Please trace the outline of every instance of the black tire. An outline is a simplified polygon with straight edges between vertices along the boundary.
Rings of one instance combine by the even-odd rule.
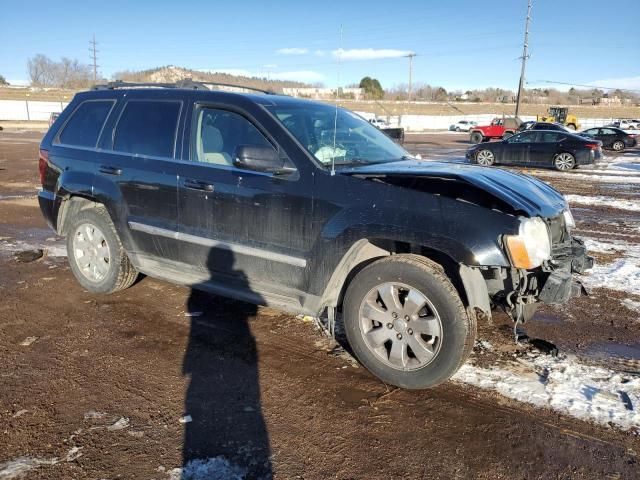
[[[483,142],[484,140],[482,133],[478,132],[472,132],[470,136],[470,140],[472,143],[477,144]]]
[[[567,125],[568,128],[575,131],[576,129],[577,131],[577,126],[575,124],[571,123]]]
[[[433,387],[448,380],[466,361],[472,350],[476,335],[476,318],[468,315],[455,288],[440,266],[426,258],[416,255],[403,254],[390,256],[370,264],[354,277],[347,290],[343,306],[343,316],[346,335],[350,345],[359,361],[374,375],[386,383],[409,389],[421,389]],[[361,325],[360,309],[364,301],[378,286],[388,282],[399,282],[417,290],[429,300],[439,316],[442,333],[437,354],[426,364],[416,369],[406,370],[395,368],[386,364],[379,354],[375,353],[367,343]],[[404,325],[415,325],[408,320]],[[390,330],[391,335],[395,335],[394,330]]]
[[[619,140],[615,140],[612,145],[612,149],[617,152],[620,152],[624,150],[625,149],[625,145],[623,141]]]
[[[495,163],[495,155],[493,151],[487,148],[483,148],[476,152],[474,159],[476,164],[487,167],[493,166]]]
[[[138,273],[131,263],[124,249],[113,224],[105,208],[99,207],[80,210],[70,224],[69,233],[66,240],[68,256],[70,267],[74,275],[83,288],[93,293],[99,293],[108,294],[125,289],[132,285],[138,277]],[[79,233],[79,229],[84,225],[90,225],[98,228],[103,235],[105,244],[108,248],[110,254],[107,269],[103,278],[96,280],[90,279],[82,270],[74,251],[74,239]]]
[[[553,165],[556,170],[561,171],[569,171],[577,167],[577,163],[574,155],[568,152],[562,152],[555,155],[553,161]]]
[[[515,134],[512,132],[505,132],[502,137],[503,140],[505,140],[509,138]]]

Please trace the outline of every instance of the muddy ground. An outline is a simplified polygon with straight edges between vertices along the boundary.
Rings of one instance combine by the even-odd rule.
[[[248,471],[248,478],[310,479],[469,478],[489,479],[540,478],[634,479],[639,477],[640,438],[636,433],[580,420],[511,400],[496,393],[453,382],[422,392],[398,390],[380,383],[339,349],[334,349],[325,335],[310,321],[145,278],[126,291],[102,297],[84,292],[72,276],[64,257],[55,256],[61,243],[46,226],[37,207],[37,150],[41,132],[0,131],[0,244],[15,245],[0,252],[0,464],[29,465],[25,479],[166,478],[187,459],[219,456]],[[620,304],[621,293],[602,289],[565,307],[542,308],[528,327],[528,333],[595,362],[608,362],[611,349],[626,357],[638,355],[639,315]],[[574,212],[581,230],[596,238],[622,238],[640,244],[639,213],[591,206]],[[467,145],[465,135],[433,134],[409,137],[409,150],[435,159],[452,158],[462,160]],[[517,353],[507,316],[497,313],[492,324],[480,324],[479,339],[489,340],[496,349],[480,361],[490,363]],[[606,184],[542,172],[538,174],[565,193],[630,197],[639,193]],[[17,255],[22,244],[27,251],[38,245],[45,255]],[[638,151],[627,153],[632,161],[640,161]]]

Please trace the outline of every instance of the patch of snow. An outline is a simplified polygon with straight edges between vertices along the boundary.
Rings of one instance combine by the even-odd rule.
[[[571,204],[580,204],[592,206],[604,206],[622,210],[635,211],[640,211],[640,201],[628,200],[604,196],[588,196],[569,194],[571,195],[565,195],[566,200]]]
[[[581,364],[573,357],[565,356],[561,357],[540,356],[532,358],[520,359],[519,363],[513,363],[503,368],[482,368],[469,364],[464,365],[454,376],[453,380],[497,392],[510,398],[537,406],[549,408],[577,418],[602,424],[612,424],[624,430],[640,430],[640,378],[630,378],[608,369]]]
[[[636,312],[640,313],[640,301],[637,301],[629,299],[622,299],[622,304],[629,309]]]
[[[28,242],[20,240],[14,240],[3,237],[0,241],[0,253],[3,251],[11,254],[23,251],[42,249],[48,257],[67,257],[66,245],[62,239],[59,243],[50,243]]]
[[[640,295],[640,245],[619,241],[605,242],[589,238],[584,238],[585,244],[587,251],[606,253],[619,253],[621,258],[607,264],[600,264],[596,263],[592,269],[584,275],[581,278],[585,286],[593,288],[608,288],[614,290]]]
[[[232,464],[223,457],[219,456],[206,459],[198,459],[190,461],[182,468],[175,468],[169,471],[169,480],[244,480],[247,474],[247,470]]]
[[[42,465],[52,465],[58,462],[56,458],[50,459],[42,459],[27,457],[20,457],[13,460],[0,464],[0,479],[5,480],[18,478],[30,471],[37,468]]]
[[[111,425],[107,427],[107,430],[112,431],[123,430],[121,429],[127,428],[130,424],[130,423],[129,419],[125,417],[120,417],[116,422]]]

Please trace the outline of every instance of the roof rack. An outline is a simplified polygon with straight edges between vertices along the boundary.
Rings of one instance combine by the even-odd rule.
[[[125,82],[121,80],[117,80],[103,84],[93,86],[91,90],[110,90],[122,88],[171,88],[184,89],[207,90],[213,90],[208,86],[213,86],[230,88],[247,90],[267,94],[274,94],[273,91],[260,89],[246,86],[215,82],[195,81],[189,78],[172,83],[137,82]]]

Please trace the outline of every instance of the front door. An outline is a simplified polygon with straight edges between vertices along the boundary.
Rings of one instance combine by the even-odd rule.
[[[288,292],[295,296],[297,291],[304,291],[308,256],[311,246],[311,236],[313,200],[309,173],[295,168],[287,174],[279,175],[237,168],[232,161],[239,146],[258,146],[276,149],[281,156],[285,156],[284,151],[258,126],[257,122],[242,112],[219,107],[198,106],[193,111],[191,125],[191,161],[184,165],[178,183],[179,218],[183,261],[216,283],[222,282],[258,291]]]
[[[502,163],[521,166],[528,166],[530,162],[530,144],[535,141],[537,132],[533,131],[525,131],[508,138],[508,139],[503,142],[503,147],[501,151],[500,162]]]

